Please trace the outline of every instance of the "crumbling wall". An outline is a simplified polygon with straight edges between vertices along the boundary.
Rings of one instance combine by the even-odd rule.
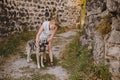
[[[87,7],[86,5],[87,10],[86,19],[84,29],[83,35],[80,39],[82,46],[88,46],[88,48],[93,50],[93,56],[96,64],[99,65],[100,65],[105,62],[108,63],[110,72],[112,73],[112,80],[119,80],[120,78],[120,0],[87,0]]]
[[[66,26],[70,27],[74,25],[75,25],[77,15],[78,16],[80,16],[80,1],[78,0],[0,0],[0,37],[4,36],[8,36],[9,34],[13,34],[17,32],[21,32],[25,30],[38,30],[39,26],[41,25],[43,21],[52,19],[50,18],[52,17],[57,17],[61,26]]]

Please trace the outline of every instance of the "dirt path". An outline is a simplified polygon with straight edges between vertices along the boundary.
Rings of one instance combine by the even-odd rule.
[[[7,76],[11,76],[13,78],[19,78],[24,76],[29,77],[31,77],[32,74],[37,72],[38,74],[38,72],[43,75],[46,74],[50,74],[54,75],[57,79],[58,80],[66,80],[69,76],[68,72],[63,68],[61,67],[63,66],[57,65],[55,67],[51,68],[52,67],[47,67],[44,69],[37,69],[36,63],[32,62],[28,63],[26,62],[26,58],[22,58],[18,57],[17,59],[13,60],[13,61],[8,63],[5,65],[0,67],[1,71],[0,72],[0,79],[5,78]],[[57,34],[54,38],[53,45],[53,52],[55,57],[57,58],[59,64],[60,60],[60,55],[62,54],[60,54],[64,49],[66,44],[68,44],[72,39],[72,38],[76,33],[76,31],[72,30],[73,31],[69,31],[61,34]]]

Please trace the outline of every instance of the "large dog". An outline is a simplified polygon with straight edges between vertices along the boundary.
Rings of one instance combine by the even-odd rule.
[[[44,67],[43,58],[44,53],[47,51],[48,51],[48,41],[45,39],[39,41],[39,45],[37,46],[35,45],[35,41],[34,40],[30,40],[28,41],[26,46],[27,58],[27,62],[29,62],[33,59],[31,59],[31,54],[33,54],[31,53],[36,54],[37,64],[38,68],[40,68],[39,56],[41,56],[41,67]]]

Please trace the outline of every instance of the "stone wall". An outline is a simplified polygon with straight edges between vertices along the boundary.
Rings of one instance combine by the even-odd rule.
[[[67,26],[69,27],[74,25],[76,21],[76,17],[80,16],[80,0],[0,0],[0,37],[4,36],[8,36],[9,34],[13,34],[17,32],[20,32],[26,30],[38,30],[39,26],[41,25],[43,21],[51,19],[51,17],[58,17],[59,22],[61,26]]]
[[[101,65],[104,61],[105,62],[109,64],[109,69],[112,74],[112,80],[120,80],[120,0],[87,0],[87,7],[86,5],[87,10],[86,19],[84,29],[83,35],[80,39],[82,46],[88,46],[88,48],[93,50],[93,54],[95,62],[97,65]]]

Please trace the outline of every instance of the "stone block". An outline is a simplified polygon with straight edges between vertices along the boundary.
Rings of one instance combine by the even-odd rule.
[[[120,44],[120,31],[113,30],[111,33],[110,38],[109,36],[108,42],[118,44]]]
[[[120,48],[118,47],[111,47],[108,49],[108,53],[105,55],[112,58],[111,59],[113,58],[117,60],[119,60],[120,56]]]
[[[112,29],[114,29],[118,31],[120,31],[120,20],[119,20],[114,17],[112,20]]]

